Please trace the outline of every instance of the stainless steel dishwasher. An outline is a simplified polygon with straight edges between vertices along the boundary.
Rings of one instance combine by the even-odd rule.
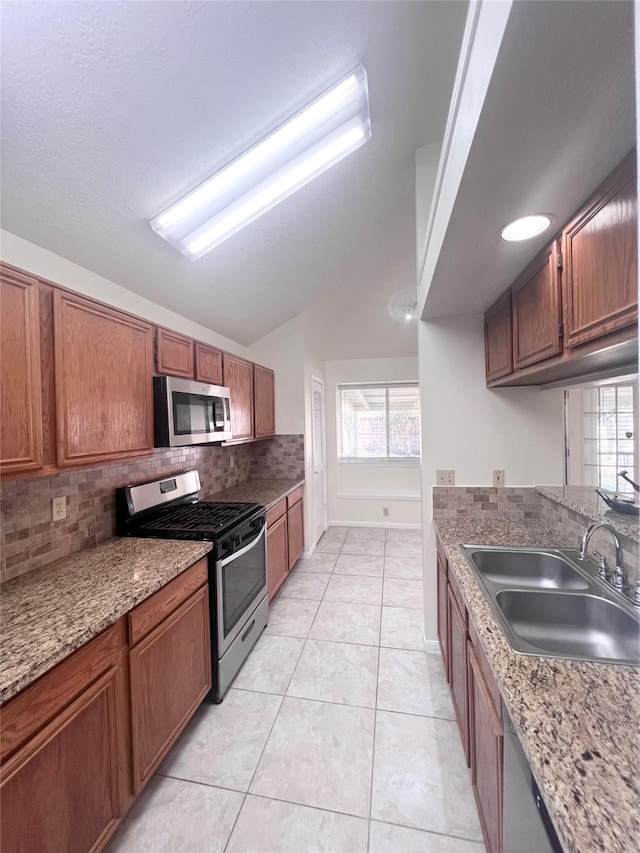
[[[503,853],[562,853],[562,848],[531,770],[508,713],[503,704],[504,733],[503,756]]]

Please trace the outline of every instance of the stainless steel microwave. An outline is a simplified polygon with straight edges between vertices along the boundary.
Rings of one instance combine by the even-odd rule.
[[[154,435],[156,447],[186,446],[231,440],[232,436],[230,402],[230,389],[184,379],[164,376],[153,378],[154,400]]]

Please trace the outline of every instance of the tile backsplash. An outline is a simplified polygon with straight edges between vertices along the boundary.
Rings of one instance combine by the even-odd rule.
[[[575,549],[579,548],[582,536],[593,519],[538,493],[535,488],[451,487],[433,487],[433,517],[450,518],[474,516],[488,518],[495,514],[514,522],[523,522],[529,524],[540,524],[551,533],[558,546]],[[639,566],[639,543],[632,538],[619,534],[622,551],[623,565],[630,581],[637,582]],[[609,565],[614,566],[614,548],[611,536],[604,531],[595,531],[588,553],[598,550],[604,555]]]
[[[0,540],[1,558],[0,579],[7,580],[109,538],[115,533],[114,493],[117,487],[149,480],[195,468],[199,471],[203,495],[209,495],[238,484],[252,477],[284,477],[303,476],[304,464],[304,440],[302,435],[287,435],[256,443],[228,447],[208,446],[190,448],[158,449],[152,457],[116,463],[44,477],[34,477],[2,482],[0,506],[1,523]],[[59,496],[66,496],[66,518],[54,524],[51,519],[51,499]]]

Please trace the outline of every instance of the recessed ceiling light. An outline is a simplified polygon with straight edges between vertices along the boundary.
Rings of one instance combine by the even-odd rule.
[[[262,215],[369,140],[371,133],[366,70],[360,65],[268,136],[219,171],[151,221],[152,229],[192,260],[200,257]]]
[[[500,235],[503,240],[508,241],[519,241],[529,239],[541,233],[551,226],[552,219],[548,216],[539,214],[526,216],[515,220],[503,228]]]

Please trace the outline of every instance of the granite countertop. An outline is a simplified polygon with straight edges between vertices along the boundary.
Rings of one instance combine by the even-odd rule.
[[[626,851],[640,849],[640,672],[633,667],[519,655],[511,649],[458,544],[484,544],[551,547],[565,544],[551,541],[549,532],[539,525],[510,522],[504,520],[434,519],[435,528],[447,552],[449,567],[457,579],[503,697],[566,853],[583,853],[595,851]]]
[[[225,490],[205,496],[203,500],[218,502],[228,501],[251,502],[261,504],[268,510],[286,496],[304,483],[304,479],[284,478],[269,478],[259,479],[248,480]]]
[[[104,630],[211,550],[211,542],[185,542],[151,539],[116,538],[95,547],[81,551],[3,584],[0,601],[0,706],[84,644]]]
[[[594,487],[578,486],[536,486],[536,490],[539,494],[581,514],[594,521],[606,521],[619,533],[636,541],[640,541],[640,520],[611,510],[596,492]]]

